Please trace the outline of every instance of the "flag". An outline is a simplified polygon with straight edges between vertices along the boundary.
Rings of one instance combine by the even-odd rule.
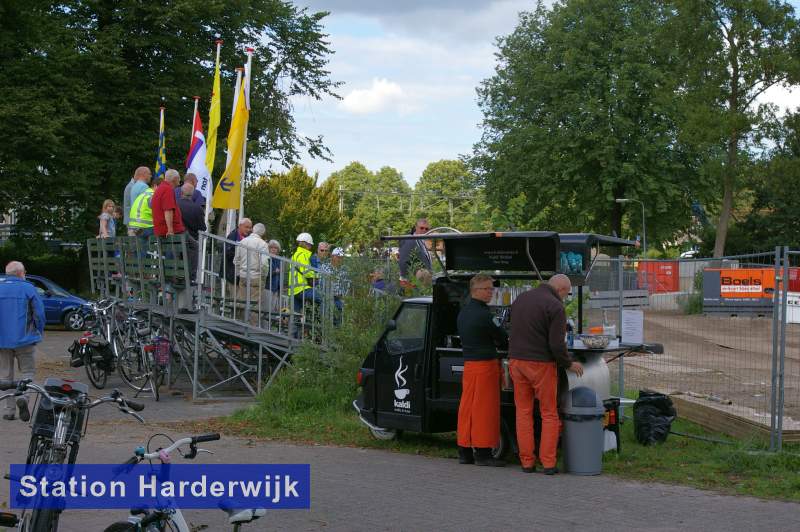
[[[217,139],[217,133],[221,118],[221,91],[220,72],[219,43],[218,45],[216,63],[209,114],[209,124],[207,148],[205,159],[205,166],[210,174],[214,171],[214,167]]]
[[[211,193],[211,177],[206,165],[207,148],[202,128],[202,123],[199,111],[195,111],[193,126],[192,143],[187,158],[186,163],[187,173],[193,173],[197,178],[197,190],[202,194],[204,198],[208,199]]]
[[[245,103],[244,86],[243,81],[239,94],[227,141],[227,148],[229,159],[227,167],[217,183],[213,196],[212,203],[212,208],[233,209],[240,209],[240,194],[243,151],[246,139],[246,131],[249,118],[249,111]]]
[[[165,132],[164,121],[165,107],[160,107],[160,114],[159,142],[156,161],[154,169],[154,176],[155,180],[162,179],[167,170],[166,161]]]

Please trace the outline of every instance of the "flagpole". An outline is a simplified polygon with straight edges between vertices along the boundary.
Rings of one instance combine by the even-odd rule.
[[[237,103],[238,96],[242,81],[242,74],[244,69],[240,67],[236,67],[236,81],[231,116],[233,120]],[[230,233],[235,226],[234,222],[235,218],[235,209],[228,209],[226,235]],[[231,159],[231,155],[228,151],[226,161],[226,169]]]
[[[240,182],[240,203],[239,212],[240,220],[244,215],[244,192],[246,180],[247,162],[247,138],[249,126],[249,119],[245,127],[242,160],[242,166]],[[248,110],[250,107],[250,82],[252,75],[251,69],[252,63],[252,58],[254,51],[254,47],[246,47],[247,61],[245,72],[245,82],[246,84],[244,93]]]
[[[191,150],[191,147],[194,140],[194,123],[195,117],[198,111],[199,100],[202,98],[199,96],[193,96],[194,102],[194,109],[192,114],[190,132],[190,137],[189,150]]]

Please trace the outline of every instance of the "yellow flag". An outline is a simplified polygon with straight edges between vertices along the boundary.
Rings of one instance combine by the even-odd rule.
[[[216,64],[212,92],[211,102],[209,111],[208,130],[206,158],[205,163],[210,175],[213,175],[217,140],[217,132],[221,118],[221,96],[220,65],[219,50],[217,51]]]
[[[246,106],[245,89],[243,81],[239,94],[227,141],[227,147],[230,158],[228,165],[223,175],[218,181],[212,200],[212,207],[224,209],[239,209],[243,150],[244,146],[247,126],[249,118],[249,111]]]

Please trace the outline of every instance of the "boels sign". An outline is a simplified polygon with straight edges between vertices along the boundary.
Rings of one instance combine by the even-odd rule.
[[[765,298],[772,299],[774,292],[774,269],[770,268],[746,268],[742,269],[719,269],[720,281],[720,295],[724,298]]]

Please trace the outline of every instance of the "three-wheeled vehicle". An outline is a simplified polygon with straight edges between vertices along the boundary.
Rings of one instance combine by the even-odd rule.
[[[357,377],[361,391],[353,404],[361,420],[377,439],[394,439],[403,431],[426,433],[450,432],[456,429],[463,363],[456,322],[461,306],[469,301],[469,279],[478,272],[490,273],[499,283],[521,285],[515,290],[500,290],[490,307],[496,316],[496,321],[509,328],[511,319],[510,306],[514,296],[530,286],[523,286],[525,282],[543,281],[558,273],[567,273],[578,293],[578,333],[582,332],[582,291],[592,265],[600,245],[617,247],[635,245],[632,241],[590,234],[562,234],[541,232],[469,233],[387,236],[383,239],[440,239],[444,246],[443,273],[434,276],[432,296],[405,299],[362,364]],[[610,397],[610,379],[603,353],[622,349],[618,343],[603,350],[577,350],[576,354],[585,366],[583,378],[562,370],[560,386],[563,390],[587,384],[597,391],[604,400]],[[510,379],[505,378],[501,396],[501,443],[494,453],[498,458],[512,448],[516,451],[514,400]]]

